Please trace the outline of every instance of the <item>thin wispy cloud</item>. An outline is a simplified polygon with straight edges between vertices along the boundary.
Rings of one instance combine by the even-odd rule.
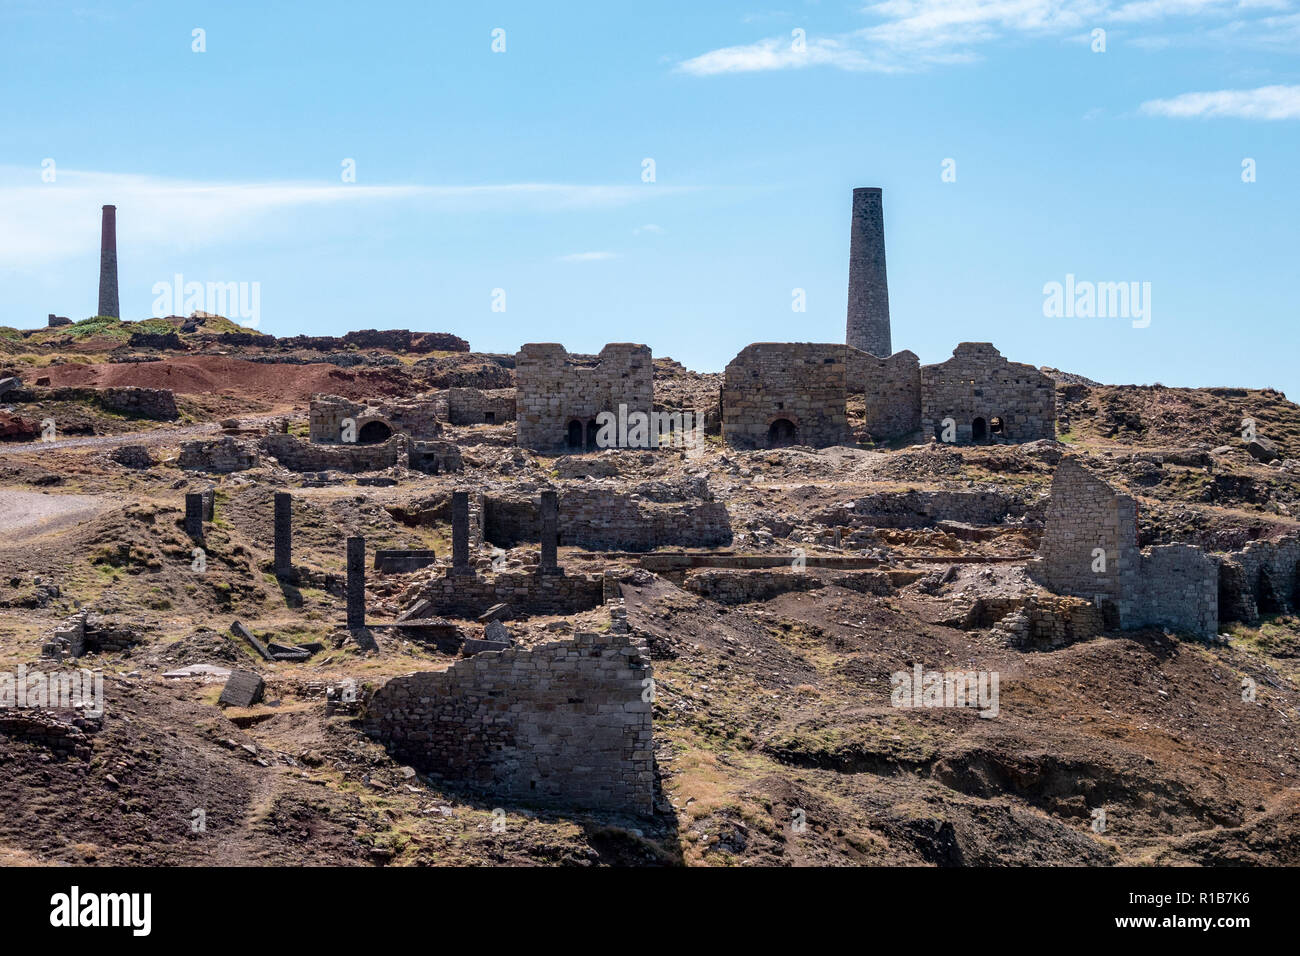
[[[1101,27],[1135,28],[1150,25],[1194,24],[1199,28],[1220,30],[1242,41],[1263,44],[1286,22],[1269,26],[1267,21],[1287,21],[1295,7],[1293,0],[989,0],[883,0],[865,7],[862,12],[875,22],[852,31],[820,35],[809,29],[805,37],[777,36],[711,50],[678,63],[676,70],[698,76],[796,69],[824,66],[850,71],[905,72],[978,59],[983,48],[999,42],[1018,39],[1065,38]]]
[[[1142,104],[1141,112],[1150,115],[1178,118],[1206,118],[1225,117],[1256,120],[1277,120],[1300,119],[1300,86],[1275,85],[1249,90],[1226,90],[1188,93],[1165,99],[1150,100]]]
[[[630,185],[622,186],[545,183],[517,183],[486,185],[377,185],[286,182],[242,183],[204,183],[137,175],[57,169],[55,183],[41,182],[39,167],[0,167],[0,269],[28,268],[81,255],[98,247],[100,206],[111,203],[120,207],[118,226],[122,243],[192,245],[246,238],[273,217],[281,221],[285,212],[335,205],[425,203],[450,211],[473,211],[496,208],[548,211],[579,210],[626,205],[683,191],[685,187]]]

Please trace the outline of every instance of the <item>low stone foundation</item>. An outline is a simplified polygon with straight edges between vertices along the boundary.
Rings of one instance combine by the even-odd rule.
[[[785,593],[814,590],[829,586],[836,586],[874,595],[888,595],[895,591],[887,573],[877,571],[841,572],[811,572],[807,570],[777,569],[740,570],[711,568],[688,571],[684,577],[683,588],[703,598],[727,605],[765,601]]]
[[[965,629],[992,628],[1004,634],[1011,645],[1034,649],[1058,647],[1099,636],[1108,629],[1103,610],[1081,598],[1030,595],[1023,597],[1004,597],[988,596],[977,598],[960,619],[959,626]]]
[[[183,442],[177,464],[180,469],[225,474],[256,468],[260,462],[257,447],[251,443],[241,442],[229,435],[216,440],[204,441],[200,440]]]
[[[545,644],[534,648],[484,652],[460,661],[441,672],[418,673],[392,679],[375,692],[364,709],[363,727],[398,759],[452,784],[488,793],[492,798],[537,805],[649,815],[653,805],[652,704],[644,697],[651,668],[643,653],[622,634],[578,633],[572,641]]]
[[[497,604],[508,603],[518,617],[542,614],[568,615],[591,609],[604,604],[604,576],[600,574],[544,574],[534,569],[477,575],[451,575],[435,578],[421,585],[410,601],[428,600],[430,614],[446,617],[475,618]]]
[[[405,457],[406,439],[400,435],[378,444],[315,444],[290,435],[275,433],[264,436],[260,442],[263,453],[274,457],[283,467],[296,472],[314,472],[334,470],[353,473],[383,470],[392,467]]]
[[[56,758],[72,758],[89,761],[92,755],[92,740],[90,735],[102,728],[102,717],[87,717],[79,714],[63,715],[48,711],[32,709],[0,708],[0,735],[26,741],[51,750]]]
[[[106,410],[135,417],[163,420],[176,420],[179,415],[172,390],[121,386],[114,386],[101,388],[70,386],[46,388],[39,387],[13,389],[6,394],[6,401],[15,403],[64,401],[69,402],[86,402],[98,405]]]

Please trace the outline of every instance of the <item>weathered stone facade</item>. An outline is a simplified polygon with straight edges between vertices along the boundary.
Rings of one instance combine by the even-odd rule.
[[[309,411],[309,437],[312,442],[325,443],[340,443],[344,441],[344,422],[350,419],[356,431],[349,444],[375,444],[384,442],[397,433],[419,440],[431,440],[440,438],[442,427],[437,419],[436,406],[432,400],[397,403],[387,402],[364,404],[334,395],[314,394],[311,400]]]
[[[628,413],[650,413],[653,409],[653,373],[651,349],[644,345],[624,343],[607,344],[596,357],[569,354],[561,344],[533,343],[524,345],[516,356],[517,446],[544,452],[595,450],[596,418],[602,412],[618,413],[620,404],[626,407]]]
[[[845,443],[849,440],[847,409],[847,347],[841,344],[780,343],[757,343],[748,346],[726,366],[722,397],[722,435],[727,445],[739,449],[768,448],[799,444],[818,448]]]
[[[921,429],[921,386],[919,358],[915,353],[905,350],[884,358],[848,346],[846,375],[848,393],[863,395],[865,400],[865,431],[875,443],[914,436]]]
[[[642,698],[651,670],[647,657],[622,634],[579,633],[570,641],[481,653],[457,662],[444,671],[418,673],[392,679],[376,691],[366,706],[362,726],[397,758],[455,785],[491,793],[492,798],[534,805],[648,815],[653,807],[652,703]]]
[[[516,420],[515,389],[497,389],[487,390],[472,388],[450,388],[447,393],[447,418],[450,423],[457,426],[481,424],[498,424]]]
[[[1052,482],[1051,499],[1037,559],[1030,566],[1030,574],[1053,592],[1087,598],[1112,615],[1121,628],[1165,627],[1206,637],[1217,635],[1218,619],[1219,570],[1217,561],[1196,548],[1181,543],[1154,547],[1142,552],[1137,545],[1137,503],[1089,473],[1073,458],[1062,459]]]
[[[1055,438],[1056,399],[1054,380],[1032,366],[1008,361],[990,343],[966,343],[959,344],[950,360],[921,367],[921,427],[924,434],[943,440],[944,420],[950,418],[955,422],[955,441],[959,443],[986,443],[992,441],[1025,442]]]
[[[1239,620],[1252,625],[1257,624],[1264,613],[1290,613],[1300,606],[1300,536],[1290,535],[1277,540],[1249,542],[1242,550],[1226,554],[1221,562],[1219,584],[1221,618],[1227,620]]]

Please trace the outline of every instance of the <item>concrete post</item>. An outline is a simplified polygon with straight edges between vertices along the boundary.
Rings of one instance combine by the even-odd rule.
[[[98,315],[120,318],[117,262],[115,205],[103,205],[102,210],[100,278],[99,284]]]
[[[892,355],[883,217],[882,189],[874,188],[858,188],[853,191],[846,342],[851,346],[881,357]]]
[[[365,628],[365,554],[366,546],[364,537],[357,536],[346,538],[346,594],[347,608],[346,615],[347,629],[352,630]]]

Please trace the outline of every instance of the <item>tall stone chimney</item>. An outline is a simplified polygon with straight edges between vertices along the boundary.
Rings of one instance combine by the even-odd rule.
[[[103,205],[102,210],[101,254],[99,289],[98,315],[120,318],[118,287],[116,237],[116,208],[112,205]]]
[[[854,188],[852,208],[846,344],[880,357],[892,355],[883,218],[882,189],[874,187]]]

